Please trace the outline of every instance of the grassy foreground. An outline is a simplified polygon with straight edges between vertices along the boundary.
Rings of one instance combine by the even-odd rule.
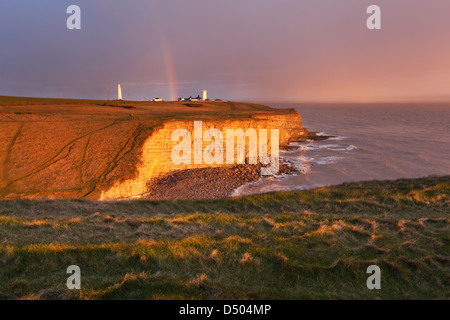
[[[449,206],[450,176],[409,180],[363,182],[300,192],[267,194],[249,197],[202,201],[161,201],[99,202],[83,200],[13,200],[0,202],[0,297],[6,299],[277,299],[448,299],[450,280],[450,210]],[[368,290],[366,268],[374,263],[381,268],[382,290]],[[73,263],[81,268],[81,290],[68,290],[66,268]]]

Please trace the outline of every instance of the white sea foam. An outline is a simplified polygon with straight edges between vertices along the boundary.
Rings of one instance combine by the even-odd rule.
[[[336,136],[332,134],[329,134],[325,132],[319,132],[315,134],[318,136],[330,136],[332,137],[327,140],[340,140],[347,139],[347,137],[343,136]]]
[[[342,151],[349,151],[357,149],[357,147],[353,145],[344,146],[337,144],[327,144],[313,143],[303,144],[297,143],[293,143],[288,146],[298,147],[298,149],[281,151],[280,154],[291,154],[299,151],[300,150],[307,150],[314,151],[321,150]]]
[[[335,151],[350,151],[358,149],[357,147],[353,145],[348,145],[350,146],[339,148],[335,148],[331,150]]]
[[[334,136],[336,137],[332,137],[327,140],[344,140],[348,138],[349,137],[343,136]]]
[[[331,149],[339,147],[339,145],[335,144],[309,144],[311,145],[307,145],[309,151],[310,150],[318,150],[327,149]]]
[[[316,159],[313,159],[312,162],[316,164],[322,165],[331,164],[336,162],[340,159],[342,159],[342,157],[332,156],[327,156],[329,157],[324,157]]]
[[[303,190],[311,187],[304,185],[306,186],[298,185],[283,185],[275,184],[275,182],[269,180],[277,176],[273,176],[269,178],[265,178],[264,183],[266,184],[262,185],[260,184],[261,180],[244,185],[234,190],[230,197],[246,195],[247,194],[252,193],[251,190],[253,188],[257,188],[258,193],[262,193],[278,191],[288,191]]]
[[[308,150],[309,148],[305,146],[300,146],[296,149],[288,150],[280,150],[279,153],[281,155],[291,154],[298,153],[300,151]]]
[[[288,157],[283,157],[282,160],[292,165],[299,171],[303,173],[308,173],[311,171],[310,158],[302,155],[298,156]]]
[[[261,178],[259,180],[241,186],[233,191],[232,196],[237,196],[254,193],[261,193],[275,191],[286,191],[299,190],[311,188],[311,182],[304,185],[292,184],[291,179],[296,179],[293,177],[313,173],[314,165],[320,166],[333,164],[344,158],[341,156],[349,151],[359,149],[354,145],[339,142],[347,138],[343,136],[339,136],[334,138],[330,138],[326,140],[314,140],[290,143],[289,145],[293,149],[280,151],[280,160],[291,165],[301,173],[293,173]],[[330,136],[324,132],[319,132],[317,136]]]
[[[297,157],[289,157],[283,158],[283,160],[292,164],[298,170],[304,173],[309,173],[311,170],[311,164],[325,165],[334,163],[343,158],[341,157],[336,156],[316,157],[299,156]]]

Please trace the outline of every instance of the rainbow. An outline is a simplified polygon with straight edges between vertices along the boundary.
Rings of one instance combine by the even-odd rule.
[[[170,99],[175,102],[178,98],[178,89],[176,83],[175,64],[173,60],[170,48],[165,38],[162,38],[162,49],[163,51],[164,61],[167,73],[167,79],[169,83],[169,93]]]
[[[153,15],[153,21],[155,21],[158,33],[161,40],[161,44],[162,52],[164,58],[164,62],[167,74],[167,80],[169,84],[169,96],[172,101],[177,101],[178,97],[178,89],[176,83],[175,63],[174,62],[168,40],[163,30],[162,25],[158,16],[155,11],[152,11]]]

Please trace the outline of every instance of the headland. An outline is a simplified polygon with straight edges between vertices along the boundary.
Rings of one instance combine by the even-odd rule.
[[[234,188],[259,178],[254,165],[248,163],[249,147],[245,149],[247,164],[227,163],[216,165],[195,162],[175,164],[171,159],[172,151],[179,141],[171,139],[172,133],[179,128],[194,130],[195,121],[202,123],[201,135],[207,130],[213,128],[224,131],[228,129],[242,130],[268,130],[277,129],[279,133],[279,146],[283,148],[293,141],[300,141],[314,135],[302,126],[300,114],[294,109],[275,109],[259,104],[222,101],[176,102],[149,102],[51,99],[10,97],[0,97],[0,199],[27,198],[84,198],[98,200],[123,200],[127,199],[180,197],[180,192],[168,191],[188,187],[187,197],[211,198],[226,197]],[[281,163],[279,172],[286,173],[295,169]],[[196,178],[185,184],[187,178],[195,173]],[[174,185],[174,177],[183,183]],[[238,152],[235,144],[231,153]],[[203,140],[203,148],[209,143]]]

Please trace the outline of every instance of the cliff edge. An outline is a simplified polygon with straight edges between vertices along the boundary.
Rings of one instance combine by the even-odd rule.
[[[138,198],[147,191],[147,181],[179,170],[199,168],[210,166],[203,164],[174,164],[170,157],[176,143],[171,137],[175,129],[193,130],[194,121],[202,121],[202,133],[211,128],[222,130],[231,129],[279,129],[279,146],[285,146],[291,141],[304,139],[310,133],[302,127],[301,116],[293,109],[275,109],[256,104],[231,102],[198,102],[194,103],[172,102],[125,102],[18,98],[0,97],[0,199],[23,198],[84,198],[108,200]]]

